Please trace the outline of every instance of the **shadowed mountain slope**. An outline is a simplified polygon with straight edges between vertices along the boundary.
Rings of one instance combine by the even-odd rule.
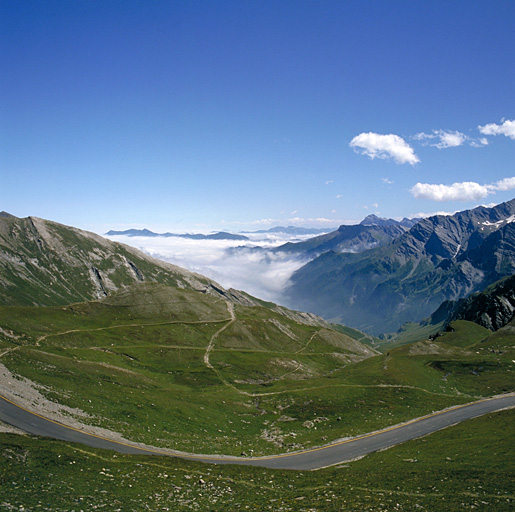
[[[505,326],[513,319],[515,310],[515,275],[500,280],[491,285],[482,292],[478,292],[457,301],[446,301],[441,306],[432,316],[437,319],[446,315],[446,324],[456,320],[466,320],[474,322],[490,330],[495,331]]]
[[[294,273],[285,297],[289,306],[313,312],[328,318],[375,334],[397,330],[405,322],[418,321],[429,316],[446,300],[456,300],[482,289],[503,277],[515,273],[515,199],[492,208],[480,207],[450,216],[436,216],[424,219],[389,244],[356,254],[341,254],[334,251],[326,252]]]
[[[299,253],[309,256],[319,255],[330,250],[337,252],[361,252],[374,247],[385,245],[400,236],[416,223],[417,219],[413,220],[405,219],[399,222],[391,219],[383,219],[373,215],[368,215],[360,224],[352,225],[341,225],[337,230],[300,242],[292,242],[284,244],[274,249],[274,252]]]

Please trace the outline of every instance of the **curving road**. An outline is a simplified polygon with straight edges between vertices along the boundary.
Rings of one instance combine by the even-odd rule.
[[[252,465],[270,468],[301,470],[314,470],[355,459],[376,451],[391,447],[409,440],[421,437],[457,423],[489,413],[515,406],[515,393],[502,395],[447,409],[411,421],[407,423],[314,449],[274,456],[250,458],[196,455],[177,452],[166,452],[153,448],[141,448],[134,445],[122,443],[84,432],[54,421],[32,412],[20,406],[0,395],[0,420],[31,434],[84,444],[92,447],[109,449],[128,454],[165,455],[191,459],[207,463]]]

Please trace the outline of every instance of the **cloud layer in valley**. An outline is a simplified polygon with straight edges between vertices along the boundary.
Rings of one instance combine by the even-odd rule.
[[[204,275],[220,283],[223,287],[243,290],[258,298],[280,303],[280,298],[292,273],[309,261],[284,253],[275,253],[265,249],[270,249],[291,241],[309,238],[314,235],[293,237],[282,234],[273,235],[269,234],[252,235],[245,232],[246,236],[252,237],[251,241],[241,242],[226,240],[194,240],[175,237],[131,237],[123,235],[108,237],[113,240],[136,247],[154,257]],[[257,247],[264,247],[258,251]]]

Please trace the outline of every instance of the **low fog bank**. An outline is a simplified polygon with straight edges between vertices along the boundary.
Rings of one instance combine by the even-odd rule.
[[[314,235],[298,236],[290,236],[283,234],[244,234],[252,239],[244,242],[231,240],[194,240],[175,237],[132,237],[124,235],[110,236],[111,240],[135,247],[156,258],[204,275],[216,281],[226,288],[233,288],[245,291],[254,296],[264,300],[281,303],[281,297],[291,275],[310,260],[281,252],[274,253],[268,250],[288,242],[299,241],[312,237]]]

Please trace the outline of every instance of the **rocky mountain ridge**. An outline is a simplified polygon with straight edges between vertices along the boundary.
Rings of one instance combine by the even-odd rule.
[[[281,252],[301,254],[305,256],[316,256],[328,251],[343,253],[349,252],[353,253],[362,252],[371,248],[385,245],[402,235],[416,223],[419,219],[405,219],[398,221],[391,219],[380,218],[373,214],[366,217],[361,223],[352,225],[341,225],[337,230],[300,242],[290,242],[275,248],[273,252]]]
[[[432,316],[436,319],[446,317],[445,323],[447,325],[456,320],[466,320],[474,322],[492,331],[497,331],[514,319],[515,307],[515,275],[502,279],[491,285],[483,291],[472,294],[457,301],[446,301],[440,307]]]
[[[285,299],[288,306],[310,311],[330,319],[376,334],[397,330],[403,323],[425,319],[446,300],[457,300],[473,292],[479,291],[501,278],[515,273],[515,199],[492,208],[480,207],[450,216],[435,216],[420,220],[412,228],[385,245],[354,254],[343,254],[332,250],[325,252],[293,274]]]
[[[136,282],[147,281],[163,282],[177,287],[213,293],[213,282],[205,277],[167,263],[158,261],[131,247],[113,242],[93,233],[34,217],[21,219],[13,217],[0,217],[0,283],[3,289],[0,295],[0,303],[6,305],[57,305],[105,297],[108,293]]]

